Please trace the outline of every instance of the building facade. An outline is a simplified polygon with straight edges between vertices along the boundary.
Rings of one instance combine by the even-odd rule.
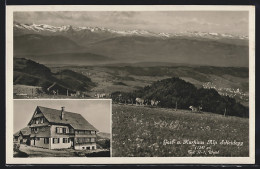
[[[97,134],[98,130],[87,121],[82,115],[75,113],[65,111],[65,108],[63,107],[59,110],[38,106],[37,106],[33,115],[28,125],[31,130],[30,141],[30,145],[33,146],[51,149],[58,149],[71,148],[80,150],[87,149],[87,150],[96,149],[96,142]]]
[[[30,140],[31,130],[28,126],[20,130],[13,135],[14,137],[13,141],[16,143],[23,144],[31,145],[30,144]]]

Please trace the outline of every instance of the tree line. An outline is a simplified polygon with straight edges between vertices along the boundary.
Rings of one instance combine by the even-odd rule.
[[[125,92],[115,92],[111,94],[113,101],[124,103],[131,103],[135,104],[135,98],[142,98],[147,101],[152,100],[156,100],[160,101],[159,106],[161,107],[168,108],[189,109],[189,106],[201,106],[203,111],[232,116],[245,117],[249,117],[249,109],[238,102],[235,99],[228,96],[222,96],[214,89],[207,89],[201,88],[197,89],[194,85],[179,78],[173,77],[175,78],[171,78],[158,81],[141,89],[130,92],[129,93]]]

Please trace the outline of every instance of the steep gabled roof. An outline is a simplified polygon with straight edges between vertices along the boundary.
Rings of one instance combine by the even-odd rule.
[[[19,131],[21,132],[23,136],[30,135],[31,133],[31,128],[30,130],[29,126],[26,127]]]
[[[26,125],[26,127],[18,131],[13,135],[15,136],[19,136],[20,132],[21,132],[23,136],[26,136],[31,134],[31,130],[28,125],[27,127]]]
[[[79,130],[93,130],[98,131],[95,127],[90,124],[81,114],[64,111],[64,118],[62,119],[60,118],[61,112],[61,110],[58,110],[45,107],[37,106],[37,107],[43,114],[47,120],[51,123],[62,124],[71,125],[74,129]]]

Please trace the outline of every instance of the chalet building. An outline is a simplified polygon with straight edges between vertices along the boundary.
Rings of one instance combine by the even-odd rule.
[[[22,144],[22,143],[25,144],[30,145],[30,140],[31,130],[28,126],[24,128],[14,134],[14,142],[16,142]]]
[[[89,123],[82,115],[75,113],[65,111],[65,108],[63,107],[59,110],[38,106],[37,106],[33,115],[28,125],[31,129],[30,142],[31,146],[33,146],[51,149],[58,149],[71,148],[80,150],[85,149],[96,149],[96,133],[99,131]]]

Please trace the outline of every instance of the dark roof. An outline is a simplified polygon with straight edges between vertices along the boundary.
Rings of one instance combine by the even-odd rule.
[[[17,132],[12,135],[14,136],[19,136],[20,130],[18,131]]]
[[[15,136],[19,136],[20,132],[21,132],[23,136],[30,135],[31,133],[31,128],[30,130],[29,126],[26,126],[26,127],[20,130],[13,135]]]
[[[81,130],[93,130],[98,131],[95,127],[90,124],[81,114],[64,111],[64,118],[62,119],[60,118],[61,112],[61,110],[58,110],[44,107],[38,106],[37,106],[41,112],[42,112],[45,117],[50,123],[65,124],[71,125],[74,129]]]

